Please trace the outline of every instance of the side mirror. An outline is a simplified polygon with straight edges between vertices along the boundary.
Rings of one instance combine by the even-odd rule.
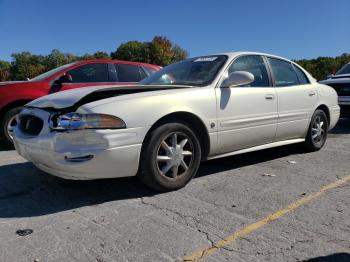
[[[235,71],[237,72],[233,72],[222,82],[221,87],[224,88],[228,88],[243,85],[249,84],[253,82],[254,82],[254,75],[249,72],[243,71]]]

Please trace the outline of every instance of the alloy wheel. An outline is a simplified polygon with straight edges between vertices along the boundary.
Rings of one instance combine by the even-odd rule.
[[[322,143],[323,140],[327,130],[326,129],[326,122],[322,115],[317,115],[314,120],[312,126],[311,131],[311,135],[312,141],[316,144]]]
[[[181,132],[175,132],[171,133],[164,138],[160,144],[157,151],[156,158],[157,165],[159,174],[167,179],[175,180],[179,178],[186,173],[187,170],[189,169],[193,162],[194,156],[194,149],[193,144],[189,137],[185,133]]]
[[[13,116],[9,119],[9,120],[7,124],[7,134],[10,139],[13,140],[13,134],[14,130],[17,125],[16,115],[15,115]]]

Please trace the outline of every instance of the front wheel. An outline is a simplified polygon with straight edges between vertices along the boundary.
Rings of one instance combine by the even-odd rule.
[[[13,146],[13,132],[17,124],[16,116],[22,109],[22,107],[16,107],[6,112],[3,117],[0,121],[0,137],[4,140],[2,141],[5,145],[9,146]]]
[[[311,121],[306,138],[304,145],[307,150],[312,152],[320,150],[324,145],[326,141],[327,137],[328,127],[328,120],[326,115],[324,111],[322,110],[316,110],[313,115]]]
[[[200,164],[201,156],[201,150],[199,141],[193,131],[186,125],[182,123],[167,123],[153,130],[146,140],[142,150],[139,174],[140,179],[148,186],[158,191],[167,191],[179,189],[187,184],[196,173]]]

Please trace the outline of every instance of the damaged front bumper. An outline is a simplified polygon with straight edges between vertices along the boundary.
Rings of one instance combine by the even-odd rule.
[[[97,129],[91,130],[79,130],[67,132],[62,132],[52,131],[49,127],[49,118],[51,113],[45,110],[33,108],[25,108],[20,115],[33,115],[38,118],[42,119],[43,123],[42,129],[38,135],[29,135],[23,132],[19,126],[14,130],[14,144],[18,153],[42,170],[56,176],[69,179],[82,180],[121,177],[132,176],[136,175],[141,151],[142,142],[149,128],[150,127],[143,127],[113,130],[101,130]]]

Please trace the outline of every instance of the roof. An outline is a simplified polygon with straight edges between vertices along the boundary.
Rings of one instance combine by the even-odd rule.
[[[216,53],[211,55],[226,55],[232,58],[233,57],[235,57],[239,55],[259,55],[268,56],[284,60],[286,60],[290,61],[290,59],[274,55],[266,53],[259,52],[247,51],[234,51],[236,52],[232,52]]]
[[[94,59],[92,60],[86,60],[76,61],[76,63],[84,64],[95,63],[106,63],[110,62],[117,63],[126,64],[130,64],[142,66],[147,66],[157,68],[161,68],[160,66],[152,64],[138,62],[126,61],[122,60],[106,59]]]

